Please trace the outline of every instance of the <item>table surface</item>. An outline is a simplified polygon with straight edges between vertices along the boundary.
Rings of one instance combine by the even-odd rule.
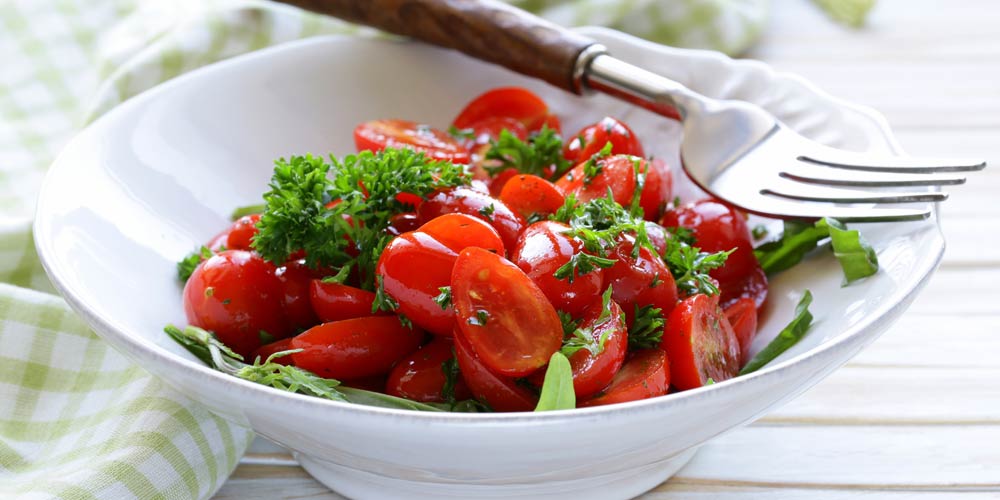
[[[879,0],[864,31],[854,31],[830,23],[805,0],[773,0],[770,24],[761,43],[749,56],[804,76],[835,95],[876,108],[886,115],[903,146],[912,155],[985,157],[993,167],[973,176],[967,185],[949,189],[953,198],[942,205],[942,222],[948,245],[940,270],[903,318],[863,353],[798,399],[752,424],[708,443],[678,475],[645,495],[650,499],[896,499],[999,498],[1000,490],[1000,296],[995,287],[1000,280],[1000,27],[1000,2],[993,0]],[[342,498],[309,477],[287,454],[258,442],[217,495],[218,499],[271,498]]]

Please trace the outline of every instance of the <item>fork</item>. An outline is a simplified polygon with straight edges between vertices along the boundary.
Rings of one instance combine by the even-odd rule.
[[[855,222],[919,220],[931,216],[932,203],[946,200],[947,194],[931,187],[965,183],[962,173],[985,168],[984,160],[916,158],[844,151],[822,145],[797,134],[760,107],[743,101],[710,99],[674,81],[612,57],[605,47],[586,37],[495,0],[279,0],[286,3],[460,51],[479,59],[495,63],[577,94],[599,91],[683,122],[683,135],[680,151],[682,165],[688,176],[706,192],[746,211],[760,215],[785,219],[817,219],[825,216]],[[920,207],[904,206],[913,203],[923,203]]]

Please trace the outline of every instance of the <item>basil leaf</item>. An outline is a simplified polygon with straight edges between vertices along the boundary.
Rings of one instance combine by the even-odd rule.
[[[802,298],[796,307],[794,318],[765,348],[756,355],[740,370],[739,375],[749,374],[761,368],[797,343],[805,334],[811,325],[813,317],[808,308],[812,301],[811,291],[806,290]]]
[[[343,386],[338,386],[338,390],[348,402],[370,406],[421,411],[441,412],[446,410],[427,404],[393,396],[375,392]]]
[[[797,221],[784,221],[784,231],[780,239],[762,245],[755,249],[754,253],[762,268],[768,276],[792,267],[801,261],[807,253],[815,249],[820,241],[830,235],[828,228]]]
[[[875,274],[878,270],[878,262],[876,253],[869,243],[865,240],[857,230],[848,230],[844,224],[836,219],[825,218],[816,223],[816,227],[828,227],[834,253],[842,267],[845,277],[844,286],[862,278]]]
[[[551,356],[545,375],[539,401],[534,411],[546,411],[572,409],[576,407],[576,399],[573,385],[572,370],[567,357],[558,351]]]
[[[253,205],[238,207],[231,212],[230,218],[233,222],[237,220],[244,216],[249,215],[260,214],[264,212],[267,207],[263,204],[256,204],[258,205]]]

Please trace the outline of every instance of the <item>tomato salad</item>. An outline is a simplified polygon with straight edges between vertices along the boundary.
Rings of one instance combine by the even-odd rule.
[[[559,120],[540,97],[523,88],[499,88],[477,97],[458,114],[448,131],[401,119],[375,120],[358,125],[353,134],[359,154],[328,160],[308,155],[278,160],[264,206],[249,209],[198,251],[179,264],[188,329],[167,328],[168,333],[208,363],[242,377],[288,390],[361,403],[426,410],[479,411],[522,411],[597,406],[656,397],[734,378],[748,362],[761,308],[768,294],[767,272],[759,257],[789,265],[788,246],[777,240],[767,254],[756,253],[745,213],[711,198],[682,203],[674,197],[672,171],[663,160],[647,158],[643,145],[628,124],[609,116],[562,140]],[[800,338],[810,321],[804,300],[790,328]]]

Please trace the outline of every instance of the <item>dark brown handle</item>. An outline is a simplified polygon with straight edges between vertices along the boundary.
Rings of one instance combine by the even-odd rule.
[[[458,50],[478,59],[501,65],[516,72],[541,79],[571,92],[580,93],[578,74],[574,75],[578,57],[587,47],[594,45],[594,41],[516,8],[493,0],[277,0],[285,3],[444,47]]]

